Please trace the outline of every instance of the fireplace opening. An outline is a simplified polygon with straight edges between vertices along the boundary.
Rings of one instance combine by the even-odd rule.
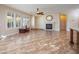
[[[52,24],[46,24],[46,29],[52,29]]]

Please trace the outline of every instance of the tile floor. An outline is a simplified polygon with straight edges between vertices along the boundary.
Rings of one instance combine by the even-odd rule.
[[[61,32],[57,32],[53,31],[54,32],[49,31],[39,30],[33,30],[31,31],[26,33],[20,34],[19,33],[15,35],[13,35],[4,39],[5,40],[0,40],[0,53],[3,54],[71,54],[78,53],[78,48],[76,48],[76,45],[71,45],[69,42],[70,38],[69,40],[69,32],[63,32],[65,31]]]

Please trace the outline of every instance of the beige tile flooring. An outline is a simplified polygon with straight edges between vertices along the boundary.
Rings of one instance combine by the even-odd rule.
[[[51,33],[51,31],[37,30],[33,30],[31,31],[26,33],[18,34],[8,37],[3,40],[0,40],[0,53],[7,54],[64,54],[64,53],[68,54],[72,53],[70,54],[74,53],[78,53],[77,49],[76,49],[75,45],[70,45],[69,40],[69,32],[58,32],[52,31]]]

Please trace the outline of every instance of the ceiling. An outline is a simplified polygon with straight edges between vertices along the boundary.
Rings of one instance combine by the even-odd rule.
[[[37,8],[38,8],[42,11],[47,14],[51,14],[61,12],[63,12],[74,9],[74,8],[78,8],[79,6],[79,4],[7,4],[5,5],[19,10],[30,14],[35,14]]]

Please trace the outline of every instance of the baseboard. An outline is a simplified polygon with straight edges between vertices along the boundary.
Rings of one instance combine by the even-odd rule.
[[[30,30],[42,30],[44,29],[33,28],[33,29]]]

